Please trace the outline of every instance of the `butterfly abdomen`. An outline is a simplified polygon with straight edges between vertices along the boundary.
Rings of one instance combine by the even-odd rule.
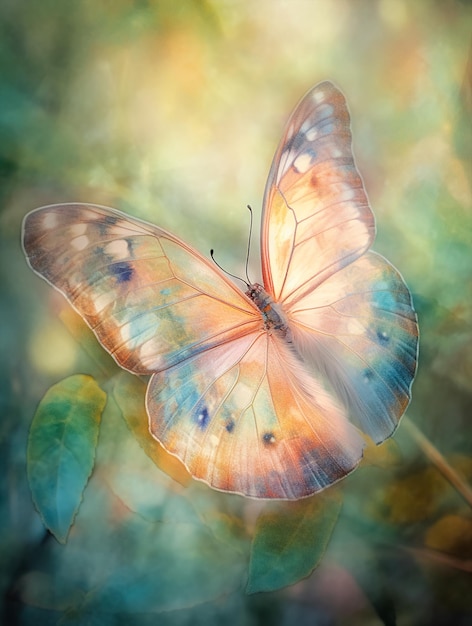
[[[285,339],[287,341],[291,341],[291,336],[287,318],[280,305],[278,305],[264,288],[258,282],[251,285],[246,293],[251,299],[260,311],[263,319],[266,330],[270,332],[274,332]]]

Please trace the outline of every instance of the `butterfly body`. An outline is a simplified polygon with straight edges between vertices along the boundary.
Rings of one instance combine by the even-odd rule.
[[[410,294],[399,272],[383,257],[369,250],[376,227],[352,154],[349,116],[343,94],[327,81],[314,87],[295,109],[274,158],[266,188],[261,229],[261,251],[263,286],[254,282],[244,294],[215,265],[175,235],[113,209],[87,204],[58,205],[37,209],[24,218],[23,243],[29,265],[68,299],[120,366],[136,374],[150,375],[146,403],[151,434],[170,452],[182,460],[193,476],[217,489],[259,498],[298,499],[319,491],[350,473],[359,463],[365,443],[361,431],[379,443],[392,434],[408,404],[417,361],[418,329]]]
[[[269,293],[258,283],[250,285],[246,293],[258,308],[261,313],[265,330],[276,333],[290,342],[290,330],[287,317],[283,311],[281,306],[274,302]]]

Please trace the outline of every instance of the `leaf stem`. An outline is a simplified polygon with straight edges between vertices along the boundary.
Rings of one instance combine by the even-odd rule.
[[[440,452],[411,420],[405,415],[402,421],[411,436],[425,455],[437,468],[441,473],[451,484],[472,508],[472,489],[465,480],[448,462]]]

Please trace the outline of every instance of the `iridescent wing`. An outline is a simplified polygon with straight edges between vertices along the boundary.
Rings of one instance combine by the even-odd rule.
[[[291,326],[295,341],[314,370],[320,372],[346,407],[352,420],[378,444],[393,433],[410,400],[412,383],[416,372],[418,341],[418,326],[409,291],[397,270],[380,255],[370,251],[351,264],[329,277],[311,294],[300,300],[290,311]]]
[[[417,321],[408,289],[396,269],[380,256],[368,251],[375,234],[375,226],[361,177],[357,170],[351,148],[350,118],[344,96],[332,83],[324,82],[313,88],[304,98],[291,116],[273,162],[265,192],[261,247],[262,251],[262,270],[265,287],[283,307],[288,317],[295,346],[309,368],[343,404],[351,419],[378,443],[392,433],[408,404],[417,362],[418,336]]]
[[[70,204],[40,208],[27,215],[23,227],[23,246],[31,268],[63,294],[91,328],[100,342],[123,368],[135,373],[148,374],[159,371],[216,345],[224,344],[261,326],[260,313],[250,300],[240,291],[209,261],[170,233],[114,210],[92,205]]]
[[[356,168],[351,148],[350,118],[344,96],[331,82],[323,82],[314,87],[302,100],[290,118],[272,164],[265,190],[261,237],[262,271],[264,286],[277,302],[282,302],[288,308],[305,294],[310,293],[325,279],[363,254],[371,244],[375,235],[374,218],[369,206],[362,180]]]
[[[343,477],[355,468],[361,457],[364,442],[330,394],[308,375],[286,343],[262,330],[184,361],[152,377],[147,391],[147,403],[151,432],[167,449],[182,460],[193,476],[218,489],[260,498],[298,499],[320,490]]]

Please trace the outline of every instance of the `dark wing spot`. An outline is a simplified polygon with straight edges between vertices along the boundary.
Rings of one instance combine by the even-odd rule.
[[[225,427],[228,433],[232,433],[234,429],[235,425],[235,422],[231,419],[226,423]]]
[[[129,255],[132,257],[134,256],[133,251],[133,242],[131,238],[125,238],[124,240],[126,241]]]
[[[274,444],[276,440],[274,434],[271,432],[267,432],[263,435],[262,439],[265,445],[270,445]]]
[[[380,343],[384,345],[389,343],[390,338],[387,332],[383,331],[379,329],[378,331],[377,329],[377,337]]]
[[[108,229],[116,224],[119,218],[114,216],[107,215],[102,218],[98,221],[97,219],[97,222],[99,229],[100,234],[103,236],[107,234]]]
[[[304,144],[305,140],[305,136],[302,132],[297,132],[293,137],[289,139],[285,147],[286,150],[292,150],[292,149],[296,151]]]
[[[205,429],[208,424],[210,416],[209,415],[208,410],[206,406],[202,406],[204,407],[199,407],[195,412],[195,417],[197,424],[202,430]]]
[[[111,273],[115,275],[119,283],[127,282],[130,281],[133,275],[133,269],[129,263],[125,262],[119,262],[111,265],[110,266]]]
[[[364,381],[366,383],[373,379],[374,375],[374,372],[370,369],[365,369],[363,373]]]

